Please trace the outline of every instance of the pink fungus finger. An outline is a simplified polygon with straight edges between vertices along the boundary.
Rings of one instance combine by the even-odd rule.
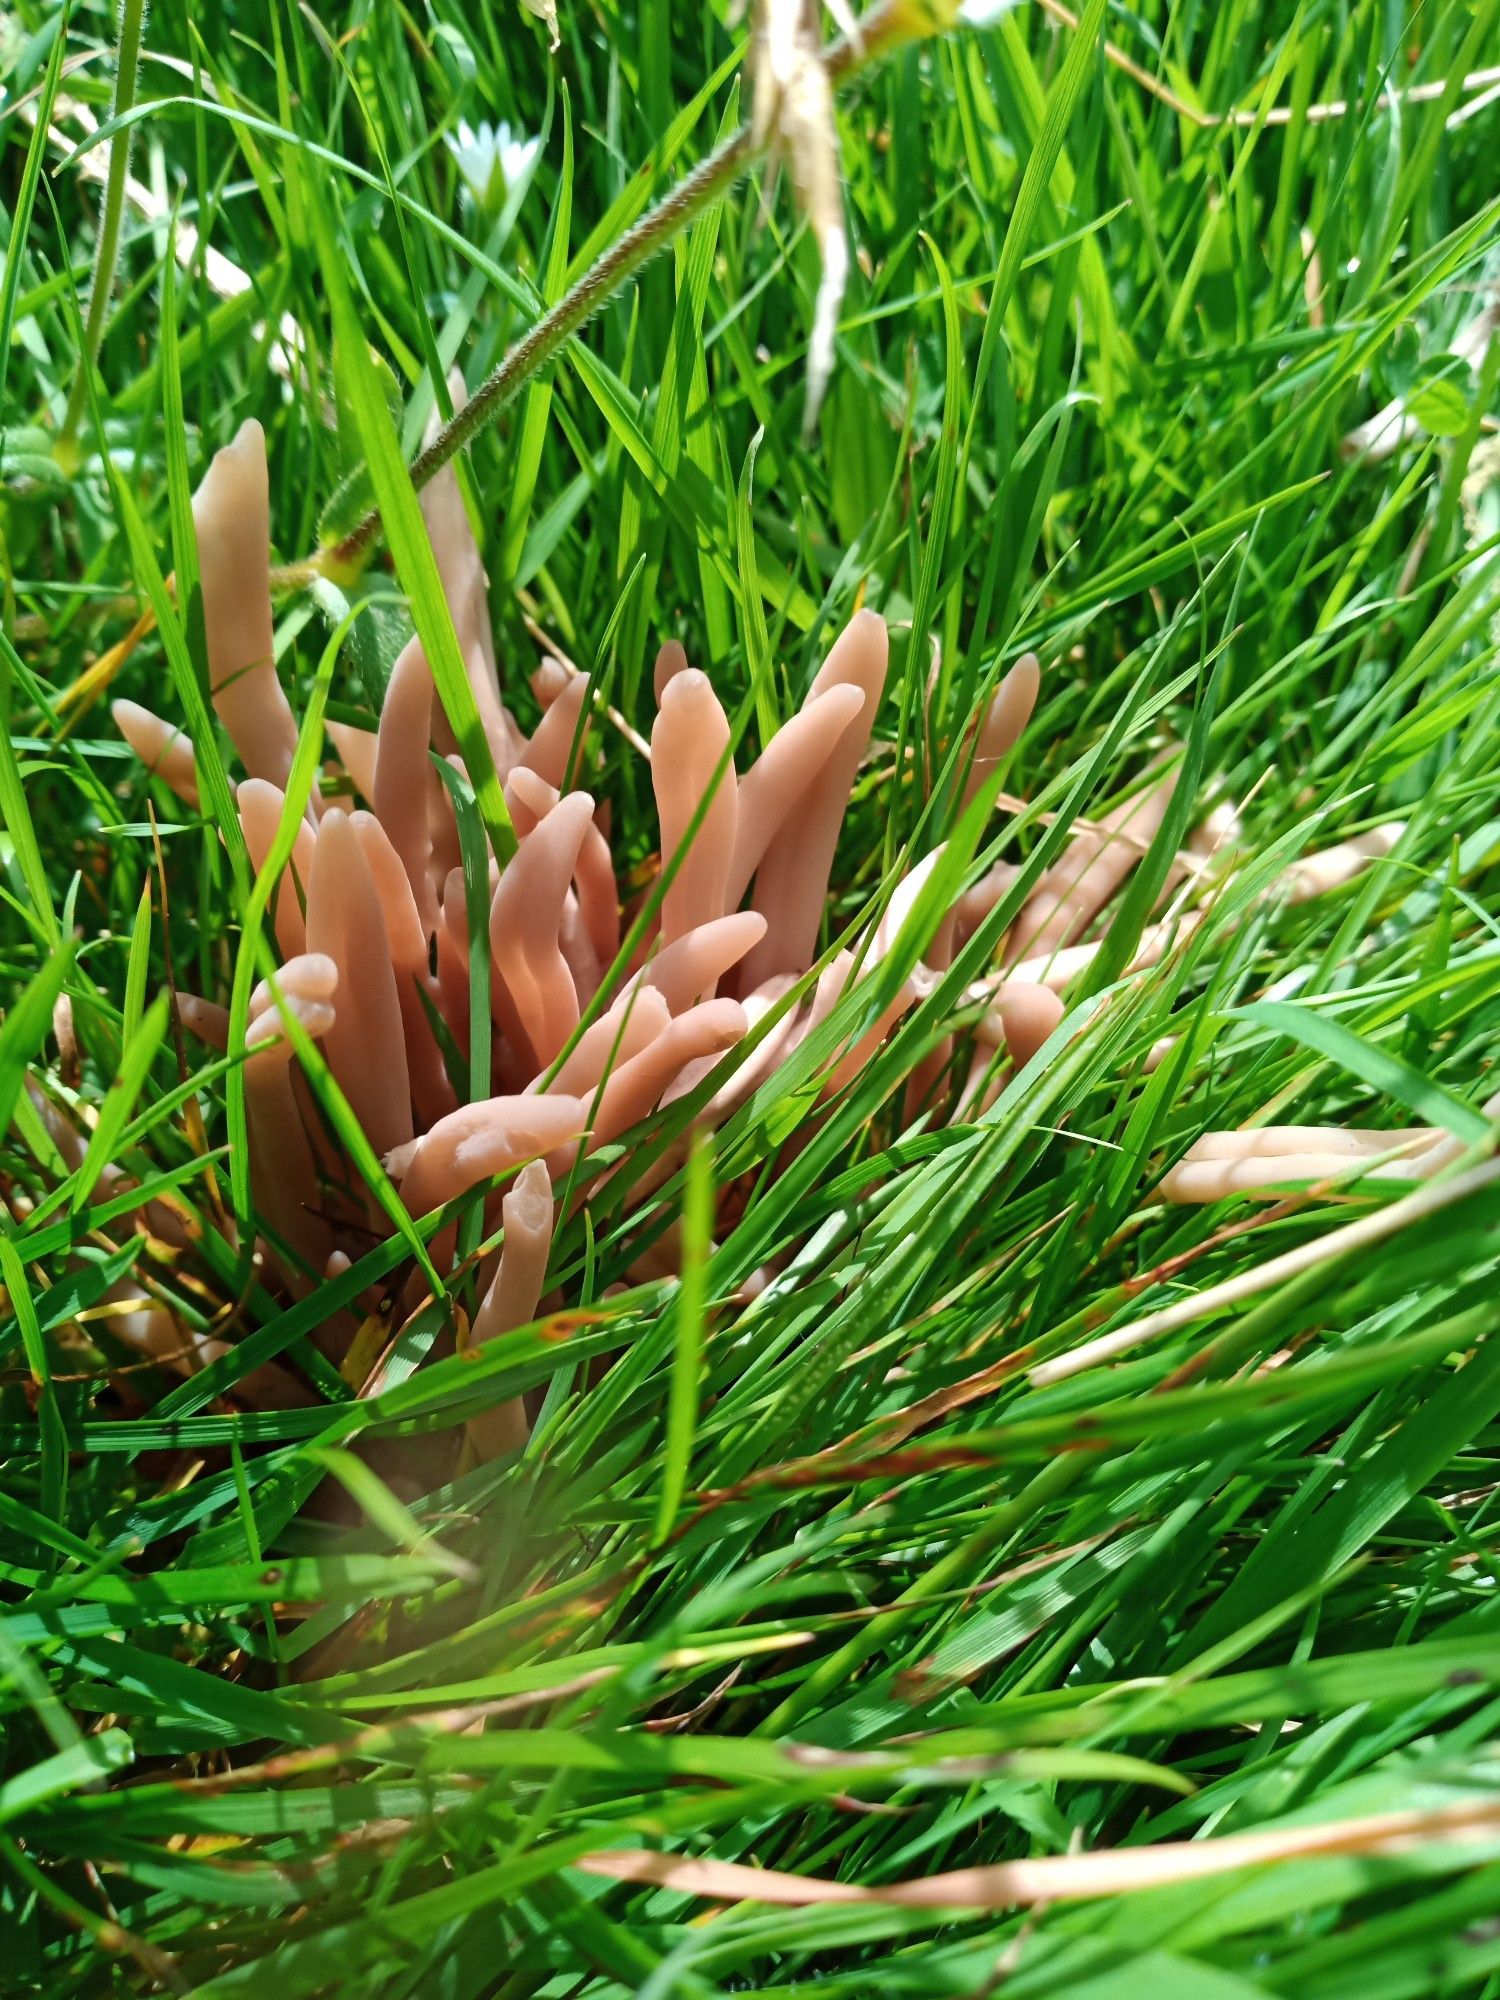
[[[428,789],[428,832],[431,848],[428,878],[435,892],[450,871],[462,865],[462,849],[458,834],[457,818],[453,800],[434,769]],[[467,770],[461,757],[452,753],[444,760],[467,781]]]
[[[559,927],[559,951],[570,977],[580,1011],[593,999],[601,983],[603,971],[583,920],[576,891],[571,889],[565,894]]]
[[[402,1200],[413,1217],[423,1215],[453,1200],[467,1189],[581,1136],[588,1126],[587,1107],[580,1098],[549,1094],[497,1097],[459,1108],[438,1122],[415,1147],[401,1181]]]
[[[488,582],[454,468],[448,464],[421,490],[420,506],[485,738],[502,781],[522,750],[523,738],[501,699],[487,595]],[[461,375],[452,370],[448,383],[454,410],[461,409],[468,399]],[[436,435],[441,421],[436,409],[425,433],[429,443]]]
[[[448,878],[443,894],[442,919],[436,937],[436,998],[439,1011],[461,1050],[467,1048],[471,1025],[471,1003],[467,932],[467,912],[464,881],[461,871],[454,871]],[[480,922],[487,922],[487,912]]]
[[[699,1113],[699,1122],[711,1129],[721,1124],[753,1095],[797,1044],[801,1016],[798,1006],[793,1003],[725,1080]],[[792,975],[778,975],[745,996],[741,1003],[747,1017],[747,1034],[753,1032],[767,1015],[779,1006],[798,983]],[[686,1066],[664,1096],[663,1103],[670,1103],[696,1089],[719,1060],[716,1054]]]
[[[201,809],[193,743],[185,733],[141,705],[121,698],[112,703],[111,712],[117,728],[148,771],[159,777],[182,802],[195,811]]]
[[[1237,808],[1230,801],[1221,800],[1204,817],[1189,835],[1187,842],[1187,852],[1200,860],[1212,859],[1233,849],[1240,841],[1243,831]]]
[[[443,886],[441,901],[442,924],[440,928],[452,937],[453,941],[466,949],[468,942],[468,910],[467,885],[461,868],[449,872]],[[493,896],[493,885],[488,893]]]
[[[908,979],[872,1023],[862,1031],[858,1038],[835,1062],[824,1083],[823,1096],[828,1097],[843,1089],[857,1079],[891,1030],[918,999],[918,989],[912,980]]]
[[[994,1048],[981,1039],[976,1039],[976,1046],[970,1059],[965,1079],[958,1093],[947,1123],[954,1125],[976,1120],[996,1101],[1005,1085],[1005,1066],[997,1060]]]
[[[338,966],[338,1019],[325,1040],[329,1066],[375,1149],[382,1154],[412,1137],[411,1094],[401,1011],[381,904],[359,837],[347,815],[326,815],[319,827],[309,887],[307,928],[309,949],[326,954]]]
[[[1015,1069],[1022,1070],[1044,1045],[1064,1017],[1063,1001],[1046,986],[1015,986],[1008,983],[1001,987],[996,997],[994,1009],[1007,1052]]]
[[[1376,861],[1384,858],[1392,852],[1405,831],[1405,822],[1390,822],[1331,847],[1305,856],[1285,871],[1278,885],[1292,903],[1299,903],[1329,893],[1355,879]]]
[[[193,994],[181,993],[177,996],[178,1013],[183,1026],[200,1040],[220,1053],[227,1052],[229,1036],[229,1013],[221,1006]]]
[[[534,1317],[542,1293],[553,1230],[555,1205],[550,1181],[540,1161],[534,1160],[523,1168],[503,1197],[501,1212],[505,1234],[499,1270],[475,1316],[470,1333],[471,1343],[481,1343],[525,1324]]]
[[[651,737],[651,770],[658,810],[663,870],[676,866],[661,903],[661,936],[668,945],[698,926],[726,914],[726,893],[737,825],[737,783],[731,759],[729,721],[705,674],[688,668],[668,681]]]
[[[422,998],[442,991],[429,972],[428,948],[410,883],[397,853],[374,816],[359,810],[349,816],[361,847],[382,908],[387,944],[396,981],[413,1102],[424,1125],[452,1110],[457,1102]]]
[[[313,859],[314,832],[305,820],[298,822],[290,863],[275,886],[272,905],[273,929],[284,961],[300,954],[307,948],[304,908]],[[251,863],[257,873],[265,866],[275,841],[286,802],[283,791],[263,779],[248,779],[238,787],[236,803]]]
[[[324,726],[344,768],[359,794],[369,803],[373,805],[378,738],[377,732],[342,723],[328,722]]]
[[[618,1069],[642,1051],[667,1025],[671,1017],[664,998],[647,987],[628,992],[584,1031],[548,1086],[551,1091],[584,1096],[594,1091],[608,1072]]]
[[[323,953],[304,953],[288,960],[274,976],[274,980],[263,980],[253,989],[249,1004],[250,1019],[274,1005],[273,982],[287,998],[305,1001],[331,1000],[337,990],[338,970],[334,961]]]
[[[433,679],[419,639],[414,637],[399,655],[386,691],[378,731],[373,803],[375,815],[403,864],[425,936],[436,926],[435,897],[431,879],[432,839],[429,820],[432,787],[440,784],[428,760],[433,718]]]
[[[708,1056],[721,1055],[743,1038],[749,1026],[745,1011],[737,1002],[713,999],[676,1017],[634,1058],[616,1070],[605,1083],[593,1119],[594,1144],[606,1143],[647,1117],[686,1065]]]
[[[357,811],[348,816],[361,847],[380,902],[392,962],[401,976],[408,978],[426,973],[428,963],[427,943],[418,906],[402,861],[380,822],[372,813]]]
[[[839,682],[811,699],[774,736],[740,783],[735,843],[726,891],[726,902],[732,908],[739,903],[776,835],[800,808],[818,776],[867,702],[861,687]]]
[[[321,1214],[321,1199],[314,1157],[285,1058],[278,1060],[274,1047],[248,1061],[244,1069],[252,1186],[257,1212],[312,1274],[322,1271],[333,1248],[329,1226]],[[311,1289],[311,1279],[289,1272],[299,1296]]]
[[[966,807],[1018,743],[1032,715],[1040,686],[1040,664],[1034,652],[1022,655],[1003,678],[987,706],[975,736],[973,756],[964,783],[961,806]]]
[[[248,1023],[245,1046],[254,1053],[252,1066],[261,1063],[283,1064],[291,1060],[292,1046],[280,1009],[273,1003]],[[335,1023],[335,1008],[325,1000],[306,1000],[287,995],[284,999],[286,1011],[310,1038],[315,1040],[327,1036]]]
[[[1014,986],[1045,986],[1060,992],[1099,955],[1101,940],[1083,944],[1061,947],[1044,956],[1030,957],[1007,967],[1005,976],[1007,984]]]
[[[570,770],[578,767],[587,733],[587,710],[589,686],[586,676],[578,675],[570,678],[546,709],[534,734],[521,753],[517,766],[533,772],[557,791],[567,782]]]
[[[1175,771],[1104,816],[1097,825],[1073,836],[1059,861],[1047,873],[1013,925],[1004,953],[1007,963],[1047,956],[1078,938],[1136,866],[1165,817],[1178,778]]]
[[[499,1025],[537,1070],[553,1060],[576,1028],[580,1010],[576,988],[559,943],[564,904],[593,813],[593,799],[585,792],[565,796],[526,838],[502,874],[491,905],[489,928],[495,975],[492,996]]]
[[[1263,1126],[1203,1134],[1188,1150],[1185,1159],[1193,1162],[1255,1158],[1272,1159],[1311,1154],[1325,1154],[1354,1159],[1413,1145],[1420,1147],[1434,1142],[1440,1135],[1429,1128],[1380,1132],[1328,1126]]]
[[[618,888],[609,844],[599,826],[597,813],[584,833],[575,868],[574,883],[582,924],[600,969],[607,967],[619,951],[620,921]],[[537,773],[522,765],[513,772],[506,788],[506,797],[518,835],[525,837],[558,802],[559,793]]]
[[[688,670],[689,663],[684,648],[674,639],[663,643],[658,652],[653,671],[653,696],[659,706],[669,683],[678,675]]]
[[[505,801],[518,839],[525,839],[557,803],[562,794],[528,766],[518,765],[508,778],[504,788]]]
[[[258,422],[247,420],[231,444],[217,452],[192,502],[212,701],[249,774],[285,790],[297,744],[297,729],[275,670],[269,567],[269,490],[264,435]]]
[[[939,913],[936,925],[921,947],[923,956],[908,976],[898,1000],[835,1069],[835,1082],[841,1083],[856,1074],[856,1057],[862,1049],[867,1057],[915,997],[926,988],[926,974],[946,969],[951,960],[957,910],[950,908]],[[888,957],[925,899],[928,886],[941,861],[946,842],[919,861],[896,887],[879,919],[864,970],[870,971]],[[915,1119],[951,1060],[951,1038],[943,1037],[924,1055],[909,1077],[906,1093],[906,1116]]]
[[[1020,872],[1014,864],[1001,861],[992,865],[981,878],[960,896],[956,909],[955,946],[960,948],[1010,892]]]
[[[714,997],[717,982],[745,957],[765,935],[765,919],[756,911],[733,913],[697,926],[660,950],[638,975],[642,985],[660,991],[672,1015],[681,1013],[700,999]]]
[[[1059,993],[1094,961],[1105,943],[1104,939],[1054,949],[1049,955],[1028,958],[1007,968],[1007,984],[1042,984]],[[1203,921],[1203,911],[1189,911],[1175,920],[1144,927],[1136,951],[1125,970],[1132,974],[1156,964],[1174,944],[1185,944]]]
[[[772,839],[756,870],[753,906],[767,918],[768,934],[746,960],[738,983],[746,991],[779,973],[808,971],[814,956],[838,838],[858,768],[869,741],[888,669],[889,641],[885,621],[872,611],[858,612],[837,639],[810,690],[804,709],[830,688],[846,684],[858,689],[863,698],[859,714],[847,725],[795,808]]]
[[[931,878],[940,863],[945,843],[920,860],[897,885],[879,918],[874,939],[863,969],[868,972],[890,955],[903,931],[915,913]],[[940,918],[934,936],[927,942],[926,951],[939,965],[945,964],[953,917],[950,911]]]
[[[497,1272],[476,1313],[467,1345],[476,1347],[521,1327],[535,1318],[542,1293],[554,1228],[554,1199],[546,1168],[537,1160],[523,1168],[502,1200],[504,1239]],[[489,1460],[521,1447],[530,1431],[522,1398],[513,1396],[469,1421],[468,1432],[480,1460]]]
[[[601,971],[606,971],[618,954],[621,941],[619,890],[610,847],[595,818],[585,831],[576,866],[574,879],[581,921]]]
[[[530,675],[530,686],[540,708],[544,710],[550,707],[572,678],[568,669],[561,660],[547,655]]]
[[[1181,1204],[1208,1204],[1240,1194],[1267,1196],[1303,1184],[1353,1180],[1359,1177],[1361,1156],[1321,1151],[1306,1154],[1183,1162],[1164,1176],[1156,1191],[1158,1199]],[[1385,1179],[1417,1179],[1423,1174],[1421,1157],[1384,1162],[1369,1169],[1375,1177]]]

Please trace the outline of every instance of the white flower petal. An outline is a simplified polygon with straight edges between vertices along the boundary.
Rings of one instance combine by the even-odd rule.
[[[961,0],[959,19],[962,24],[972,27],[986,27],[1021,4],[1023,0]]]

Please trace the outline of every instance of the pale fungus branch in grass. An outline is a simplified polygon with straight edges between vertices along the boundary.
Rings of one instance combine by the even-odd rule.
[[[1381,1131],[1335,1126],[1268,1126],[1205,1133],[1161,1180],[1156,1193],[1166,1201],[1185,1204],[1214,1203],[1240,1194],[1273,1195],[1297,1183],[1353,1182],[1367,1179],[1404,1182],[1427,1180],[1458,1159],[1466,1148],[1457,1135],[1437,1127],[1414,1127]],[[1500,1117],[1499,1094],[1483,1105],[1484,1117]]]
[[[229,1041],[230,1017],[226,1008],[195,995],[183,992],[177,996],[179,1017],[184,1028],[220,1054],[227,1053]]]
[[[860,704],[799,797],[765,845],[755,870],[753,906],[767,918],[768,932],[745,959],[740,985],[747,992],[775,974],[805,971],[812,962],[839,833],[854,780],[870,738],[888,671],[889,641],[885,621],[872,611],[860,610],[839,637],[811,686],[804,710],[828,690],[848,685],[862,696]]]
[[[663,994],[649,987],[629,990],[578,1037],[569,1053],[559,1065],[546,1086],[549,1090],[583,1096],[596,1091],[607,1073],[621,1068],[662,1034],[671,1019],[671,1010]],[[535,1092],[544,1086],[540,1075],[526,1088]]]
[[[498,1096],[459,1108],[437,1123],[416,1145],[400,1178],[403,1195],[413,1213],[423,1214],[442,1206],[491,1177],[549,1153],[583,1134],[587,1127],[586,1106],[580,1098],[541,1093],[515,1097]],[[398,1155],[391,1155],[393,1173]]]
[[[973,747],[961,801],[966,808],[995,770],[1003,764],[1019,742],[1031,718],[1040,686],[1040,662],[1034,653],[1024,654],[1008,671],[987,706],[973,735]]]
[[[673,677],[664,690],[651,741],[651,769],[660,825],[663,861],[676,865],[661,902],[661,934],[667,946],[723,915],[737,823],[737,786],[730,755],[730,724],[705,675],[691,668]]]
[[[778,731],[740,783],[734,845],[725,891],[725,903],[732,908],[738,904],[763,860],[776,833],[802,801],[866,702],[864,693],[856,684],[838,684],[813,697]]]
[[[570,762],[582,749],[587,726],[588,683],[584,677],[570,680],[547,705],[540,723],[529,742],[523,744],[517,762],[556,790],[561,790],[568,776]]]
[[[1176,781],[1173,773],[1106,815],[1096,829],[1074,835],[1059,861],[1051,868],[1012,931],[1005,953],[1007,964],[1047,958],[1079,936],[1119,888],[1166,816]]]
[[[766,934],[766,919],[756,911],[745,911],[714,918],[694,927],[656,953],[638,975],[642,986],[660,993],[672,1015],[680,1013],[699,999],[713,997],[717,983],[754,948]]]
[[[313,863],[315,841],[312,827],[304,819],[297,827],[290,864],[273,889],[273,925],[278,947],[285,957],[296,956],[306,949],[305,906]],[[236,791],[236,804],[251,864],[258,871],[266,866],[274,845],[285,803],[283,791],[263,779],[242,780]]]
[[[521,1169],[499,1208],[507,1231],[498,1269],[470,1328],[470,1340],[481,1342],[523,1326],[535,1315],[552,1243],[552,1185],[539,1159]]]
[[[259,423],[248,419],[231,444],[217,453],[193,501],[212,702],[249,774],[285,790],[297,742],[296,726],[275,670],[270,582],[269,495],[264,435]]]
[[[553,1237],[555,1206],[551,1182],[543,1163],[534,1159],[520,1171],[501,1202],[504,1242],[494,1276],[473,1319],[465,1346],[477,1347],[526,1325],[534,1319],[542,1293]],[[524,1443],[528,1430],[523,1401],[514,1397],[470,1421],[469,1434],[481,1458],[493,1458]]]
[[[406,1041],[394,964],[382,906],[359,837],[345,815],[331,813],[324,816],[317,834],[307,901],[308,950],[328,956],[338,968],[337,1020],[324,1037],[329,1066],[375,1148],[385,1153],[413,1137]]]
[[[294,1053],[310,1041],[413,1219],[473,1196],[501,1235],[497,1263],[482,1264],[469,1345],[501,1340],[535,1316],[557,1225],[553,1181],[569,1180],[567,1219],[622,1176],[617,1159],[590,1164],[665,1107],[679,1122],[660,1155],[623,1190],[629,1213],[683,1167],[690,1125],[707,1132],[729,1120],[782,1065],[841,1014],[851,1025],[825,1056],[789,1159],[917,1006],[932,1010],[949,969],[1016,884],[1021,862],[988,851],[956,881],[941,840],[881,884],[867,915],[834,899],[835,863],[847,811],[885,696],[890,642],[884,619],[862,608],[837,637],[800,706],[738,775],[731,722],[709,678],[671,641],[657,655],[649,762],[657,826],[615,829],[595,801],[590,679],[549,660],[531,677],[541,717],[528,738],[509,707],[485,607],[484,569],[455,478],[445,470],[424,495],[424,519],[518,840],[515,854],[466,876],[455,801],[437,774],[440,759],[462,773],[419,638],[399,653],[375,729],[328,725],[354,793],[313,790],[267,912],[281,968],[252,991],[243,1048],[232,1047],[229,1016],[210,1000],[180,995],[182,1024],[244,1064],[252,1197],[266,1236],[262,1268],[304,1297],[391,1229]],[[1166,752],[1103,818],[1078,823],[948,1017],[918,1038],[891,1104],[898,1120],[945,1124],[988,1116],[1009,1080],[1066,1046],[1064,990],[1100,951],[1109,907],[1162,826],[1178,775]],[[281,829],[299,733],[273,668],[264,439],[248,424],[210,466],[196,501],[214,706],[246,768],[235,801],[253,866],[287,850]],[[1233,812],[1221,806],[1173,865],[1173,905],[1143,930],[1124,978],[1136,977],[1193,938],[1241,847]],[[1284,1180],[1299,1164],[1366,1160],[1362,1144],[1300,1133],[1272,1158],[1266,1140],[1197,1148],[1162,1184],[1166,1198],[1209,1199],[1202,1189]],[[958,806],[1003,774],[1033,716],[1041,679],[1037,657],[1023,654],[958,733]],[[1294,863],[1260,900],[1277,905],[1345,882],[1392,846],[1400,829],[1381,828]],[[191,803],[194,753],[165,720],[120,703],[119,726],[149,769]],[[660,857],[624,952],[617,853]],[[1444,1156],[1440,1135],[1395,1135],[1370,1170],[1414,1174]],[[511,1400],[469,1429],[484,1456],[524,1441],[524,1411]],[[674,1224],[628,1266],[640,1278],[671,1272],[680,1240]],[[450,1271],[460,1229],[450,1217],[427,1246],[436,1271]],[[350,1335],[345,1313],[316,1334],[337,1362]],[[476,1048],[474,999],[482,993],[490,1021]]]
[[[121,734],[147,769],[161,777],[175,795],[196,813],[200,805],[193,744],[185,733],[137,703],[120,698],[111,705],[112,716]]]
[[[1304,857],[1289,868],[1283,879],[1283,889],[1292,903],[1302,902],[1329,893],[1353,880],[1373,862],[1391,854],[1405,830],[1405,822],[1388,822],[1343,842]]]

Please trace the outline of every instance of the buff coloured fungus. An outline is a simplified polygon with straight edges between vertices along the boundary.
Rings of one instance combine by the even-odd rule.
[[[326,728],[343,777],[293,810],[286,802],[299,731],[274,667],[265,440],[253,421],[213,461],[194,499],[212,702],[244,768],[232,798],[254,869],[287,854],[266,907],[280,970],[251,993],[243,1049],[231,1049],[231,1016],[210,998],[179,994],[182,1025],[244,1063],[250,1175],[266,1271],[305,1296],[392,1228],[342,1147],[295,1052],[293,1027],[315,1044],[334,1083],[416,1219],[481,1189],[487,1240],[459,1345],[482,1348],[535,1318],[561,1222],[618,1171],[607,1151],[661,1108],[682,1104],[699,1132],[722,1125],[854,995],[880,993],[825,1061],[817,1102],[827,1104],[936,988],[1020,880],[1018,861],[990,861],[935,901],[945,849],[935,845],[888,886],[875,915],[826,951],[836,850],[887,686],[890,645],[884,619],[860,609],[836,638],[800,706],[741,771],[731,721],[710,680],[672,641],[657,656],[649,763],[660,873],[628,940],[609,814],[582,781],[597,766],[591,681],[549,656],[530,678],[541,717],[528,735],[507,704],[488,617],[484,568],[451,468],[424,490],[421,507],[470,686],[518,844],[509,858],[487,857],[486,903],[474,922],[455,805],[438,763],[466,777],[418,637],[396,659],[374,732],[343,721]],[[931,1123],[986,1117],[1007,1080],[1067,1042],[1066,988],[1098,955],[1114,901],[1165,821],[1178,776],[1169,749],[1119,807],[1072,829],[938,1034],[913,1046],[901,1116]],[[1126,977],[1145,971],[1193,937],[1240,830],[1232,808],[1219,804],[1170,866],[1167,907],[1138,936]],[[1039,661],[1026,654],[999,681],[956,747],[960,808],[994,785],[1023,742],[1042,687]],[[1161,1184],[1165,1199],[1200,1200],[1351,1155],[1317,1134],[1276,1155],[1252,1133],[1237,1147],[1198,1146]],[[198,759],[214,753],[134,703],[116,703],[117,725],[148,769],[196,808]],[[1381,828],[1294,863],[1268,894],[1289,900],[1339,885],[1391,847],[1400,829]],[[1380,1173],[1416,1172],[1443,1154],[1439,1135],[1381,1135]],[[485,1456],[524,1438],[525,1409],[511,1401],[469,1428]],[[638,1202],[682,1162],[685,1136],[629,1189]],[[920,921],[926,942],[903,978],[884,970],[899,941]],[[441,1275],[458,1252],[457,1225],[445,1220],[428,1247]],[[353,1316],[341,1312],[317,1336],[336,1361],[352,1336]],[[671,1267],[671,1230],[636,1272]],[[416,1278],[402,1293],[409,1311],[426,1296]]]

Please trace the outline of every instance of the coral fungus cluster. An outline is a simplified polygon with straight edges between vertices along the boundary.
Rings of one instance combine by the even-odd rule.
[[[730,721],[709,680],[671,643],[657,656],[650,764],[661,868],[630,936],[625,928],[608,814],[577,781],[594,759],[590,681],[549,659],[531,679],[541,718],[528,737],[501,696],[480,556],[451,471],[424,492],[423,511],[468,677],[518,843],[509,859],[489,855],[484,908],[471,913],[458,818],[438,763],[462,769],[418,638],[396,660],[375,732],[329,723],[344,780],[287,806],[299,730],[274,668],[266,456],[260,427],[250,422],[214,460],[194,502],[212,703],[245,769],[234,798],[251,864],[264,871],[280,831],[293,837],[268,907],[281,968],[252,993],[243,1055],[253,1191],[269,1258],[291,1289],[305,1293],[391,1228],[322,1115],[286,1028],[289,1016],[313,1042],[412,1216],[425,1216],[482,1185],[504,1243],[483,1270],[470,1339],[490,1339],[533,1318],[542,1296],[560,1183],[587,1188],[590,1156],[665,1105],[695,1092],[698,1123],[719,1124],[885,960],[943,853],[924,856],[847,950],[822,950],[831,875],[851,789],[868,750],[887,675],[888,633],[879,615],[860,610],[837,638],[798,711],[738,773]],[[963,994],[964,1039],[928,1044],[907,1082],[907,1115],[978,1116],[1008,1072],[1034,1057],[1063,1021],[1062,989],[1099,948],[1098,924],[1164,820],[1176,776],[1165,764],[1118,811],[1077,828],[1021,906],[982,978]],[[1018,871],[1004,862],[972,877],[934,923],[920,960],[828,1065],[825,1098],[850,1079],[1009,892]],[[1021,741],[1038,694],[1038,662],[1026,655],[1002,680],[963,742],[960,801],[976,796]],[[198,758],[215,754],[148,710],[121,700],[116,722],[143,761],[192,808],[199,804]],[[1323,888],[1365,864],[1382,840],[1304,864],[1289,894]],[[230,1014],[208,1000],[180,996],[183,1020],[209,1043],[228,1048]],[[1133,964],[1150,964],[1195,918],[1192,911],[1144,932]],[[1201,828],[1184,869],[1235,837],[1232,814]],[[488,1091],[464,1102],[475,1050],[488,1047]],[[1203,1169],[1190,1162],[1162,1192],[1191,1199]],[[440,1269],[456,1246],[451,1222],[430,1246]],[[498,1412],[488,1448],[514,1434],[513,1418]],[[757,1028],[747,1060],[722,1061]]]

